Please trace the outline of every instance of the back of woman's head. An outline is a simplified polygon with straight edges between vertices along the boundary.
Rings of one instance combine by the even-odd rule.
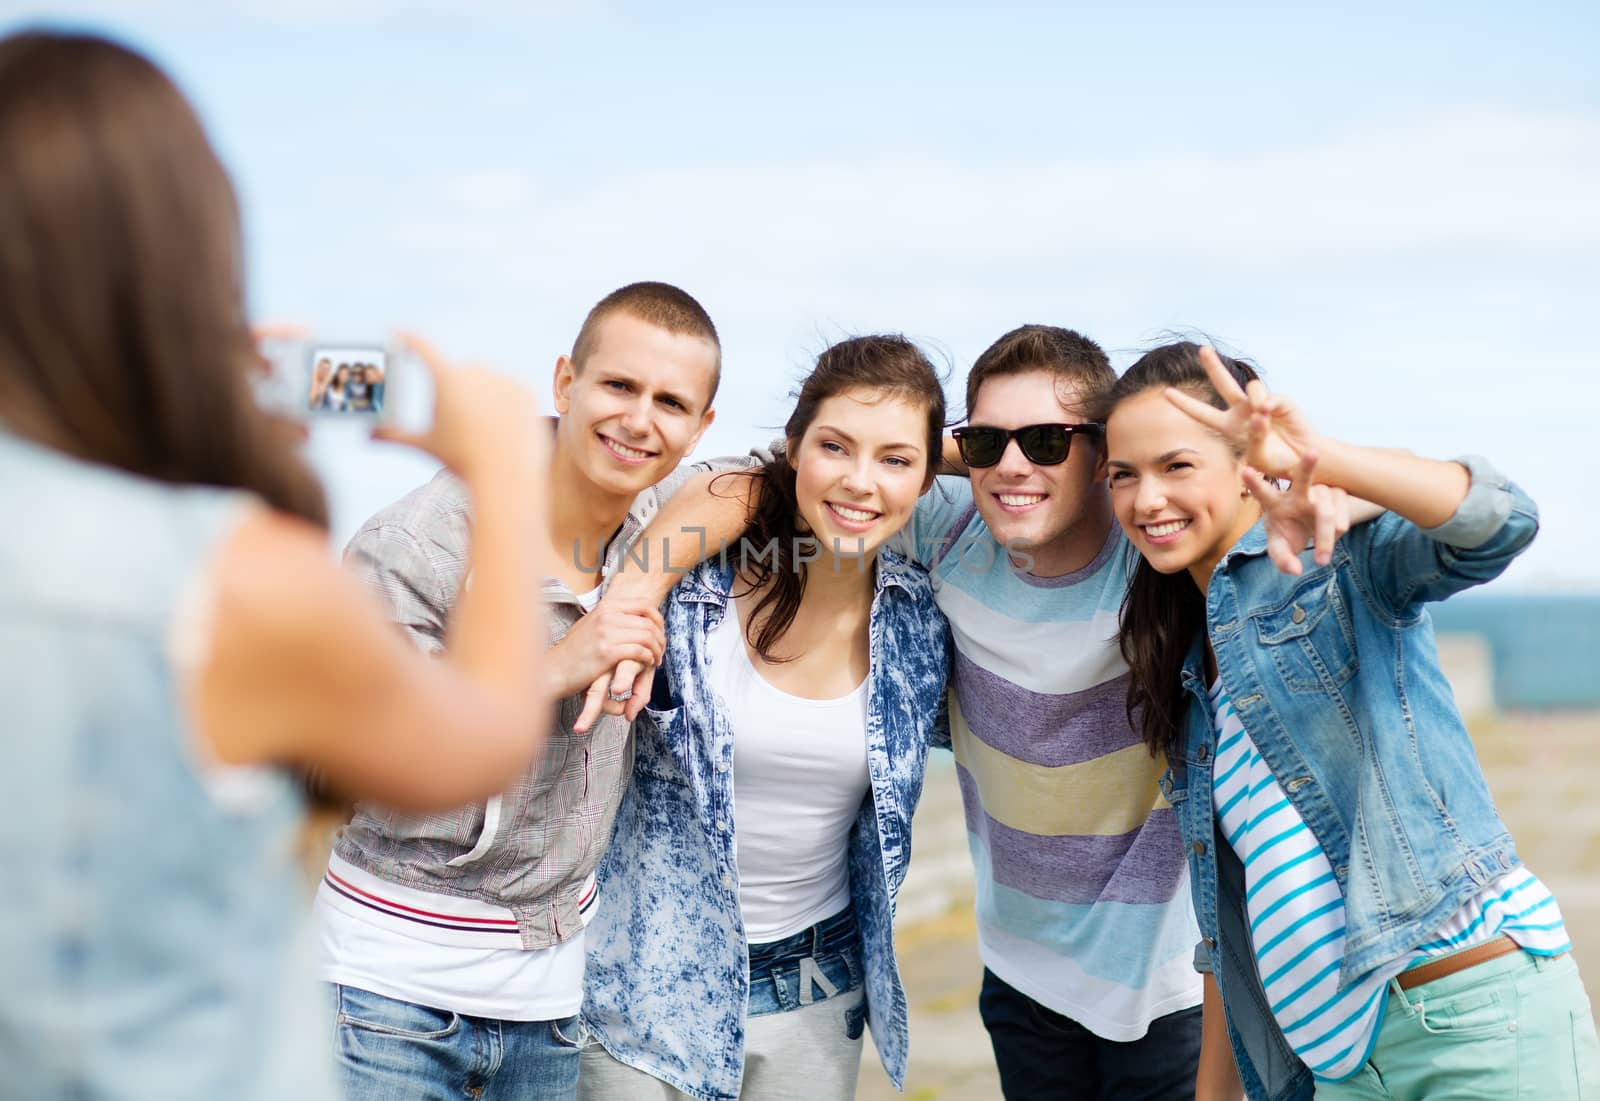
[[[875,401],[896,399],[922,411],[925,432],[922,486],[925,490],[936,473],[946,419],[946,402],[940,375],[917,345],[900,335],[871,335],[846,339],[826,349],[801,384],[794,410],[784,426],[788,454],[763,467],[757,508],[742,541],[739,562],[742,572],[757,587],[770,584],[760,599],[745,634],[765,660],[774,660],[773,649],[794,619],[806,588],[806,563],[795,551],[804,538],[796,493],[797,473],[790,461],[824,403],[847,392]]]
[[[1121,612],[1120,647],[1131,672],[1126,712],[1152,753],[1167,753],[1178,743],[1188,702],[1182,682],[1182,667],[1196,639],[1205,631],[1205,598],[1187,572],[1162,574],[1129,547],[1134,560]],[[1135,362],[1097,402],[1090,417],[1107,424],[1107,449],[1116,449],[1115,424],[1109,420],[1121,403],[1152,390],[1180,389],[1218,408],[1227,407],[1209,379],[1200,358],[1201,345],[1182,340],[1152,349]],[[1241,386],[1258,377],[1251,363],[1218,354],[1223,364]]]
[[[325,523],[322,488],[292,453],[291,433],[259,412],[248,379],[257,365],[244,313],[238,213],[233,190],[192,109],[167,77],[147,59],[121,46],[95,37],[35,32],[0,39],[0,414],[9,430],[66,453],[161,481],[250,488],[275,507]]]

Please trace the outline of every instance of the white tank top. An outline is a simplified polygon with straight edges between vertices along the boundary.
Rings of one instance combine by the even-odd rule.
[[[847,857],[849,834],[870,787],[866,743],[867,681],[846,696],[829,700],[804,699],[779,690],[762,677],[748,655],[735,607],[730,599],[728,611],[709,637],[710,684],[725,705],[733,734],[734,823],[741,909],[748,942],[758,944],[783,939],[847,908],[850,902]]]

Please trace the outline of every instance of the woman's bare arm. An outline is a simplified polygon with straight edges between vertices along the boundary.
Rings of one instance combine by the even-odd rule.
[[[1202,1016],[1202,1038],[1195,1093],[1196,1101],[1242,1101],[1243,1090],[1228,1037],[1225,1015],[1219,989],[1212,974],[1205,974]]]
[[[436,404],[433,428],[416,438],[388,430],[379,434],[435,453],[462,477],[472,498],[473,518],[467,584],[453,609],[444,658],[434,660],[417,651],[385,617],[361,584],[331,561],[323,532],[296,520],[262,510],[247,518],[221,548],[213,573],[210,646],[189,694],[201,732],[218,758],[231,763],[276,762],[316,768],[339,790],[406,809],[457,805],[504,789],[538,752],[550,717],[537,673],[547,638],[538,602],[546,476],[532,398],[520,386],[492,373],[449,368],[424,343],[412,343],[435,377]]]
[[[627,567],[612,577],[604,601],[642,598],[659,605],[682,575],[705,559],[729,549],[745,530],[758,500],[760,471],[700,474],[687,482],[669,499],[638,538],[639,560],[650,564],[650,569]],[[599,676],[590,686],[574,730],[585,731],[603,714],[621,714],[632,720],[647,703],[653,669],[635,662],[624,662],[612,673]]]

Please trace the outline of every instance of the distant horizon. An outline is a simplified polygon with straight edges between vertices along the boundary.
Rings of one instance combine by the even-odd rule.
[[[1482,638],[1490,646],[1495,702],[1501,709],[1540,710],[1600,709],[1600,679],[1592,675],[1594,655],[1600,652],[1600,593],[1575,594],[1498,592],[1491,586],[1466,591],[1449,600],[1428,606],[1436,631],[1442,636],[1468,634]]]

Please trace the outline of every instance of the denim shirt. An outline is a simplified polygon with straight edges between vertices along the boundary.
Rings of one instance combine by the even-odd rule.
[[[1265,556],[1265,531],[1259,523],[1225,555],[1212,574],[1207,593],[1207,627],[1220,678],[1249,734],[1330,861],[1345,902],[1347,943],[1340,982],[1347,983],[1424,942],[1461,904],[1518,862],[1510,835],[1498,815],[1438,658],[1433,627],[1424,605],[1496,577],[1531,541],[1539,526],[1534,502],[1481,459],[1468,459],[1472,487],[1450,520],[1427,531],[1391,513],[1354,529],[1337,544],[1331,564],[1317,567],[1306,552],[1301,577],[1282,575]],[[1198,638],[1181,673],[1189,704],[1183,732],[1161,784],[1175,808],[1188,857],[1202,941],[1195,963],[1218,979],[1242,1080],[1252,1101],[1311,1097],[1311,1073],[1293,1054],[1270,1013],[1253,958],[1240,862],[1216,828],[1211,795],[1214,728]]]
[[[733,576],[730,563],[713,559],[692,570],[670,595],[666,610],[667,651],[647,724],[639,725],[633,780],[618,813],[613,840],[600,869],[598,909],[586,932],[589,947],[584,1024],[613,1056],[705,1101],[731,1101],[739,1095],[744,1063],[745,1017],[749,986],[747,943],[741,916],[733,823],[733,733],[723,704],[707,686],[708,636],[726,613]],[[879,554],[870,620],[870,663],[866,728],[870,791],[850,832],[848,857],[851,903],[859,926],[869,1025],[889,1076],[900,1086],[907,1062],[907,1007],[891,938],[895,899],[908,867],[912,814],[922,786],[927,747],[946,718],[943,703],[948,661],[948,632],[925,573],[891,551]]]

